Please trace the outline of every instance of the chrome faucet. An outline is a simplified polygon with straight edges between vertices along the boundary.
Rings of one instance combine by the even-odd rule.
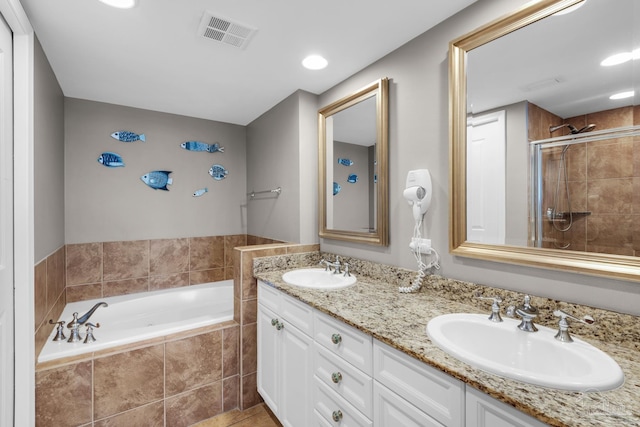
[[[339,256],[336,255],[336,261],[332,263],[324,259],[320,260],[320,265],[325,265],[325,271],[331,271],[332,266],[334,274],[339,274],[342,272],[341,269],[341,265]]]
[[[554,338],[562,342],[573,342],[573,340],[569,333],[569,324],[567,318],[571,319],[578,322],[589,325],[596,323],[592,316],[586,315],[581,319],[575,317],[561,310],[556,310],[552,313],[557,317],[560,317],[559,325],[559,329],[557,333]]]
[[[71,335],[67,341],[72,343],[81,341],[79,330],[80,326],[86,323],[96,310],[101,306],[109,307],[106,302],[99,302],[92,307],[89,311],[80,317],[78,317],[78,313],[76,312],[73,313],[73,320],[66,325],[71,330]]]
[[[78,317],[78,321],[80,324],[84,324],[93,314],[100,306],[108,307],[108,304],[105,302],[100,302],[96,304],[89,310],[89,311],[79,318]]]
[[[525,294],[523,305],[516,307],[510,305],[507,309],[507,315],[514,318],[514,314],[519,316],[522,320],[518,327],[521,330],[527,332],[537,332],[538,330],[534,324],[533,319],[537,317],[538,313],[538,309],[530,304],[530,296]]]

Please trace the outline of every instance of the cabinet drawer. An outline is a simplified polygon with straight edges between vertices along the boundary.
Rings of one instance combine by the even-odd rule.
[[[316,377],[314,377],[315,389],[314,395],[315,409],[323,418],[333,425],[338,425],[341,427],[369,427],[373,425],[372,421],[359,412],[356,408],[332,390]]]
[[[314,371],[317,378],[338,394],[344,398],[365,415],[369,418],[373,418],[372,403],[372,378],[337,356],[317,343],[314,343]]]
[[[280,313],[280,298],[281,292],[273,287],[268,285],[261,281],[258,281],[258,302],[266,307],[272,311],[276,313]]]
[[[313,336],[313,308],[310,306],[292,297],[285,294],[281,294],[281,315],[283,319],[294,325],[302,332],[310,336]]]
[[[373,345],[374,351],[374,378],[394,392],[445,426],[464,426],[464,383],[393,348],[376,340]]]
[[[385,387],[376,381],[374,381],[373,395],[375,412],[374,419],[375,425],[380,426],[424,427],[442,427],[442,424],[438,422]]]
[[[354,328],[336,320],[325,314],[316,311],[314,324],[315,334],[315,341],[319,343],[333,353],[344,359],[368,375],[372,376],[372,338],[360,331]]]

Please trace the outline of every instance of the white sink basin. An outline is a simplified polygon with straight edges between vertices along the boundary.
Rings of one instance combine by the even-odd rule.
[[[348,287],[354,285],[356,282],[356,277],[352,275],[344,277],[342,273],[336,274],[330,271],[327,271],[323,268],[309,268],[305,269],[300,269],[284,273],[282,277],[285,282],[291,285],[308,288],[319,289],[339,289]]]
[[[537,325],[538,332],[525,332],[518,329],[519,320],[506,318],[500,324],[487,320],[488,315],[456,313],[439,316],[431,320],[427,326],[427,332],[431,340],[440,348],[456,358],[482,370],[501,376],[540,386],[571,391],[604,391],[616,388],[624,383],[624,375],[620,367],[610,356],[591,345],[575,337],[573,343],[563,343],[554,338],[556,330]]]

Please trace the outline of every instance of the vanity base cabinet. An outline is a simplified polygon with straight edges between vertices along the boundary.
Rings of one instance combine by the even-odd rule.
[[[285,427],[295,427],[313,425],[313,370],[312,361],[313,341],[308,330],[300,330],[312,327],[312,308],[273,289],[259,290],[259,302],[261,297],[265,300],[265,304],[258,303],[258,390],[265,402]],[[268,307],[277,308],[273,312]]]
[[[543,427],[547,425],[530,416],[479,391],[471,387],[466,387],[466,427]]]

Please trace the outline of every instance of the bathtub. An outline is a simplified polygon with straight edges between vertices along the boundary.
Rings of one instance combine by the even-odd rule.
[[[99,307],[88,321],[92,323],[99,323],[100,327],[94,329],[95,342],[84,344],[83,342],[71,343],[64,341],[53,341],[56,332],[55,327],[38,358],[39,363],[101,350],[223,322],[233,319],[233,280],[222,281],[184,287],[74,302],[66,305],[58,321],[63,320],[68,323],[73,319],[73,313],[77,311],[81,317],[98,302],[103,301],[108,302],[108,307]],[[66,337],[70,337],[70,332],[65,323],[64,332]],[[86,329],[83,325],[80,329],[83,341]]]

